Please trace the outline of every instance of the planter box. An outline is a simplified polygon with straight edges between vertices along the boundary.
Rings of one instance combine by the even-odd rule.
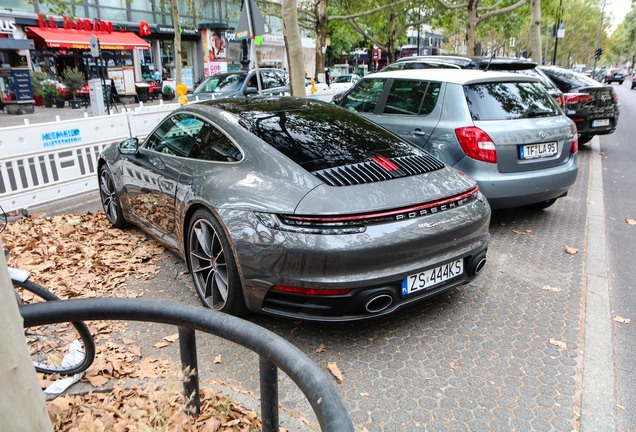
[[[76,109],[82,108],[81,107],[81,100],[79,99],[72,99],[74,100],[69,100],[69,104],[71,108]]]
[[[59,100],[55,101],[56,108],[64,108],[65,104],[65,100]]]

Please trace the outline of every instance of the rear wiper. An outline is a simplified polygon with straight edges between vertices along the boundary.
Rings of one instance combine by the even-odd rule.
[[[545,116],[553,114],[554,112],[553,110],[545,109],[541,110],[529,110],[525,113],[528,118]]]

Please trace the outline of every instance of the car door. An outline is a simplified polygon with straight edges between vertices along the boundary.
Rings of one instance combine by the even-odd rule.
[[[274,71],[261,71],[262,87],[263,89],[262,94],[272,96],[280,96],[289,95],[289,89],[282,77],[282,76]]]
[[[359,112],[360,114],[392,131],[404,139],[424,148],[432,133],[439,121],[441,114],[440,96],[442,89],[442,83],[424,80],[402,79],[396,78],[394,79],[369,79],[365,80],[347,95],[342,103],[343,107]]]
[[[167,118],[151,133],[139,149],[138,154],[128,157],[122,171],[131,210],[139,220],[165,239],[170,242],[175,226],[175,199],[179,188],[178,179],[186,157],[195,143],[194,139],[202,122],[188,113],[178,113]]]

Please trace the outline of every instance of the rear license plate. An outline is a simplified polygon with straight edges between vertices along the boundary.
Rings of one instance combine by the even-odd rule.
[[[599,120],[593,120],[592,123],[592,127],[598,127],[609,126],[610,124],[610,120],[608,119],[601,119]]]
[[[402,283],[402,297],[421,290],[425,290],[448,280],[463,274],[463,259],[459,259],[454,261],[432,269],[427,270],[423,272],[411,275],[405,278]]]
[[[557,142],[548,142],[550,143],[545,143],[520,146],[519,150],[521,159],[532,159],[553,156],[557,154]]]

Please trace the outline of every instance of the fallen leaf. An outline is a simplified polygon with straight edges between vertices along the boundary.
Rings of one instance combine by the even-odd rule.
[[[531,230],[525,229],[527,230],[513,230],[515,229],[511,230],[516,234],[521,235],[527,235],[531,234]]]
[[[221,355],[217,355],[214,359],[213,363],[215,364],[219,364],[222,363]]]
[[[153,346],[158,349],[166,347],[172,345],[168,342],[166,341],[160,341],[156,343]]]
[[[550,344],[557,346],[559,349],[560,350],[564,350],[568,347],[567,346],[565,342],[550,338],[549,340]]]
[[[619,317],[621,316],[616,316],[613,320],[613,321],[625,324],[627,324],[631,322],[631,319],[627,318]]]
[[[334,376],[339,383],[341,383],[344,381],[344,377],[336,362],[328,362],[328,368],[329,370]]]
[[[579,249],[577,248],[571,247],[566,245],[565,250],[568,254],[573,255],[577,253],[578,253]]]
[[[630,225],[636,225],[636,220],[634,219],[628,219],[630,218],[626,219],[626,222]]]
[[[369,393],[365,392],[361,392],[360,395],[364,397],[369,397]]]
[[[101,387],[106,384],[109,380],[109,378],[99,375],[95,375],[97,376],[86,376],[86,378],[92,386],[97,387]]]
[[[169,336],[164,337],[164,341],[165,340],[169,342],[173,342],[175,341],[179,338],[179,334],[177,333],[174,334]]]
[[[323,344],[319,344],[321,345],[314,351],[317,353],[321,353],[325,352],[325,346]]]
[[[547,285],[546,285],[542,287],[543,290],[553,292],[558,292],[563,291],[559,288],[554,287]]]

